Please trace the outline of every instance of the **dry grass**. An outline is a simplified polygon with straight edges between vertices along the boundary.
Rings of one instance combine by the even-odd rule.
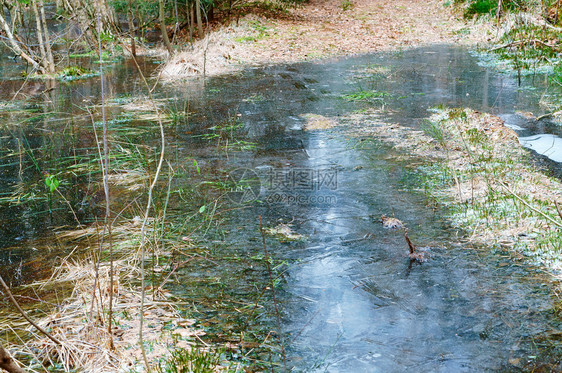
[[[272,236],[277,238],[282,241],[301,241],[306,238],[302,235],[298,234],[291,228],[291,224],[280,223],[274,227],[269,227],[265,229],[265,233]]]
[[[37,323],[60,341],[60,346],[29,327],[18,317],[2,317],[2,328],[6,330],[13,329],[23,338],[17,346],[12,346],[11,351],[20,359],[25,356],[35,362],[28,369],[41,369],[39,365],[56,367],[60,370],[69,371],[77,368],[87,372],[119,372],[144,370],[138,341],[140,321],[141,290],[138,285],[140,274],[138,263],[141,258],[134,250],[140,228],[133,222],[114,228],[114,240],[123,241],[128,237],[131,242],[120,246],[119,258],[114,263],[114,283],[110,284],[110,270],[109,263],[102,262],[99,267],[97,282],[96,277],[95,261],[93,257],[78,261],[64,258],[49,279],[29,285],[39,293],[48,293],[51,288],[59,288],[65,283],[71,290],[71,295],[54,307],[44,304],[48,309],[41,317],[35,316]],[[195,320],[183,319],[178,312],[177,300],[161,288],[148,288],[144,301],[144,338],[148,361],[155,367],[160,360],[169,356],[174,349],[190,349],[202,343],[199,338],[204,332],[191,328]],[[72,239],[99,236],[100,229],[92,227],[81,230],[60,234],[59,238]],[[115,348],[111,349],[108,328],[107,312],[109,307],[109,293],[113,289],[113,323],[112,336]],[[165,270],[158,266],[157,271]]]
[[[112,351],[109,347],[108,321],[105,317],[108,306],[109,293],[111,289],[109,281],[109,267],[106,263],[99,268],[99,285],[94,298],[92,290],[95,278],[95,270],[93,264],[66,263],[57,270],[56,282],[67,281],[74,284],[74,289],[70,298],[60,308],[41,320],[40,324],[49,330],[56,338],[62,342],[60,346],[47,339],[39,337],[27,345],[40,351],[38,355],[49,359],[54,364],[62,362],[66,371],[78,367],[90,372],[102,372],[121,371],[138,367],[141,363],[142,359],[138,345],[139,320],[141,295],[139,289],[123,283],[120,281],[139,277],[138,269],[127,264],[123,261],[118,261],[115,265],[115,276],[118,280],[113,284],[114,298],[114,316],[113,339],[116,348]],[[189,347],[194,344],[193,339],[196,335],[204,334],[188,328],[194,322],[190,320],[182,320],[168,294],[160,291],[155,298],[146,297],[145,301],[144,316],[148,327],[145,331],[144,342],[153,346],[148,353],[149,361],[154,362],[168,354],[169,349]],[[162,329],[167,325],[170,331]]]
[[[186,78],[203,75],[215,75],[232,71],[234,68],[231,63],[231,52],[235,48],[235,44],[231,39],[232,32],[226,29],[223,29],[218,31],[210,33],[202,40],[197,41],[190,50],[178,53],[171,58],[168,62],[164,64],[160,73],[160,77],[164,80],[169,80]]]
[[[470,242],[481,245],[511,248],[518,259],[519,252],[555,271],[562,269],[560,233],[562,229],[562,220],[558,215],[554,202],[562,200],[562,183],[558,180],[547,176],[530,161],[528,151],[519,144],[516,134],[504,125],[500,118],[471,110],[452,109],[439,111],[430,118],[423,131],[382,123],[378,119],[379,113],[374,111],[353,115],[347,119],[349,136],[373,136],[393,145],[407,158],[411,155],[420,156],[430,161],[426,164],[415,168],[415,173],[421,176],[416,187],[438,202],[449,206],[451,223],[465,231]]]
[[[338,123],[332,119],[321,115],[309,113],[307,114],[303,114],[302,116],[306,121],[303,129],[308,131],[317,130],[323,130],[332,128],[338,125]]]

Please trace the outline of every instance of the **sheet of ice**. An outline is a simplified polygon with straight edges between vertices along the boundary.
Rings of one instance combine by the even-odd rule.
[[[533,150],[538,153],[547,157],[556,162],[562,162],[562,139],[554,135],[550,134],[541,134],[525,137],[520,137],[519,140],[522,145]]]

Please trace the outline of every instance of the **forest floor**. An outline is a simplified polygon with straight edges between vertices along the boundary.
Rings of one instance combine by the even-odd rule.
[[[222,26],[197,43],[194,49],[176,55],[168,62],[163,70],[163,76],[172,79],[183,76],[206,74],[223,73],[244,65],[302,61],[407,48],[438,43],[451,43],[474,44],[485,40],[489,34],[488,29],[480,25],[477,32],[468,32],[467,25],[459,14],[439,0],[431,0],[423,2],[412,0],[398,0],[390,2],[382,0],[311,0],[304,5],[276,13],[270,17],[271,12],[259,11],[232,21],[230,26]],[[204,54],[197,50],[206,50]]]
[[[244,48],[239,48],[238,57],[241,61],[254,62],[283,62],[307,60],[322,57],[357,54],[419,46],[430,43],[460,42],[467,40],[459,37],[457,31],[467,26],[451,14],[451,8],[444,8],[442,0],[419,1],[411,0],[398,0],[390,2],[382,0],[312,0],[303,7],[289,10],[286,18],[275,20],[266,20],[265,26],[272,31],[267,36],[245,44]]]

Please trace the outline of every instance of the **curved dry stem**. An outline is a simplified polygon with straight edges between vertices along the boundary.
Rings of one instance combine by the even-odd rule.
[[[161,114],[155,102],[152,92],[155,86],[151,89],[135,57],[131,57],[148,91],[148,97],[154,108],[160,132],[161,143],[161,147],[158,165],[153,179],[149,187],[147,203],[141,227],[140,242],[139,250],[141,255],[140,256],[141,288],[141,298],[139,328],[139,343],[147,373],[150,372],[150,368],[143,342],[143,333],[144,319],[143,314],[146,288],[145,290],[145,270],[144,261],[146,250],[146,243],[147,239],[146,234],[146,227],[152,204],[153,192],[161,172],[165,153],[165,139],[164,128],[161,117]]]
[[[21,315],[33,326],[39,331],[53,341],[57,346],[62,344],[54,337],[46,331],[33,321],[21,307],[15,299],[12,293],[7,285],[3,279],[0,275],[0,283],[4,289],[8,296],[10,300],[16,308]]]
[[[536,208],[532,206],[522,198],[510,189],[506,183],[502,182],[500,182],[500,186],[501,184],[507,191],[510,194],[516,198],[533,211],[539,214],[549,221],[553,223],[555,225],[562,228],[562,224],[552,218]]]
[[[110,263],[110,283],[109,300],[107,329],[109,338],[109,346],[111,350],[115,350],[112,331],[112,316],[114,272],[112,236],[111,233],[111,214],[109,196],[109,184],[108,180],[109,166],[109,150],[107,124],[106,119],[105,110],[104,82],[102,49],[101,38],[102,29],[101,22],[100,10],[99,8],[97,13],[98,29],[98,43],[99,53],[101,97],[103,134],[103,165],[102,169],[103,175],[103,181],[106,209],[105,207],[104,224],[104,232],[107,228],[108,236]],[[101,4],[95,3],[99,6]]]

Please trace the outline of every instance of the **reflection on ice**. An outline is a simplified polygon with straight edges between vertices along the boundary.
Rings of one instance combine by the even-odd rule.
[[[533,150],[538,153],[547,157],[556,162],[562,162],[562,139],[554,135],[550,134],[541,134],[532,136],[524,137],[520,137],[519,140],[522,145]]]

